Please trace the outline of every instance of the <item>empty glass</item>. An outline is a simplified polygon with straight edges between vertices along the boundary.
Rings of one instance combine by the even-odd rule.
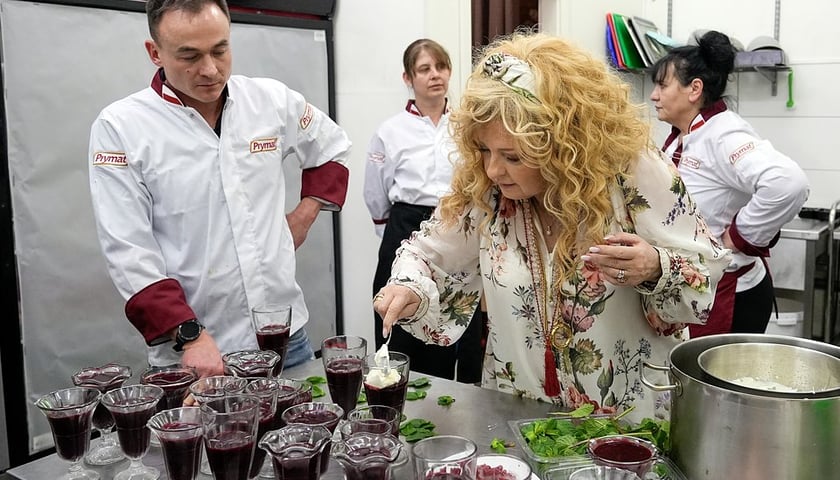
[[[199,407],[181,407],[157,413],[149,420],[148,425],[159,439],[169,480],[195,480],[199,471],[203,433],[200,411]]]
[[[345,439],[335,449],[335,458],[344,466],[345,480],[390,480],[390,467],[399,455],[402,444],[397,438],[389,434],[356,433]]]
[[[290,338],[291,330],[292,309],[290,305],[276,304],[267,304],[257,306],[252,309],[252,322],[255,330],[259,348],[263,350],[270,350],[276,352],[280,358],[277,371],[275,376],[279,376],[282,372]]]
[[[322,426],[304,425],[287,425],[286,427],[268,432],[259,442],[259,446],[271,455],[275,472],[278,479],[298,479],[317,480],[325,469],[321,464],[324,458],[323,452],[331,442],[331,432]]]
[[[123,387],[111,391],[103,395],[101,401],[111,413],[114,418],[120,445],[124,453],[131,461],[129,467],[116,475],[113,480],[154,480],[159,478],[159,472],[156,468],[143,465],[142,460],[150,445],[150,430],[147,425],[148,421],[155,415],[158,404],[164,396],[164,390],[156,385],[132,385]]]
[[[57,454],[60,458],[71,462],[68,472],[58,480],[96,480],[100,478],[98,473],[82,468],[81,461],[89,448],[91,429],[91,419],[101,394],[97,389],[85,387],[73,387],[52,392],[39,398],[34,404],[45,414],[50,426]]]
[[[100,440],[88,453],[85,457],[85,461],[89,464],[98,466],[107,465],[121,461],[125,458],[113,432],[114,420],[107,408],[100,403],[95,408],[92,420],[92,426],[100,432]],[[132,374],[130,367],[110,363],[99,367],[87,367],[79,370],[72,377],[73,385],[85,387],[96,388],[102,394],[121,386]]]
[[[341,335],[326,338],[322,343],[321,348],[322,359],[331,399],[343,408],[346,414],[356,407],[362,383],[363,373],[363,364],[367,351],[366,339],[356,336]]]
[[[205,433],[204,439],[206,452],[214,480],[248,480],[255,446],[257,441],[256,436],[261,402],[259,398],[251,395],[231,395],[206,402],[200,406]]]
[[[422,439],[413,446],[413,453],[415,464],[415,471],[417,479],[475,479],[476,471],[477,448],[474,442],[464,437],[451,436],[438,436]]]

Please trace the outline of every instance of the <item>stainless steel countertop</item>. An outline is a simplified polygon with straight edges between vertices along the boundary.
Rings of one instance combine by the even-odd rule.
[[[799,239],[816,241],[821,239],[822,235],[827,235],[828,231],[828,222],[821,220],[795,217],[795,218],[783,226],[780,233],[781,238]]]
[[[436,433],[458,435],[472,439],[477,445],[480,454],[490,452],[489,444],[495,436],[512,442],[515,438],[507,424],[508,420],[543,417],[554,408],[550,404],[521,398],[504,393],[412,372],[411,379],[423,376],[430,378],[431,384],[425,399],[406,402],[404,414],[410,419],[419,418],[427,419],[436,425]],[[67,471],[69,464],[53,454],[9,470],[12,477],[23,480],[45,480],[58,478]],[[323,364],[319,359],[285,370],[282,376],[288,378],[303,378],[315,375],[324,376]],[[159,447],[151,447],[143,460],[144,464],[157,467],[161,472],[161,480],[168,479]],[[125,460],[114,465],[103,467],[86,467],[99,472],[102,480],[111,480],[116,473],[127,468],[129,461]],[[343,468],[333,459],[329,469],[321,478],[325,480],[343,480]],[[411,461],[394,469],[392,479],[413,479]],[[455,398],[455,402],[447,407],[437,406],[437,396],[449,395]],[[508,453],[525,458],[518,446],[508,449]],[[329,394],[324,384],[327,395],[314,401],[329,401]],[[199,474],[198,479],[207,480],[210,476]]]

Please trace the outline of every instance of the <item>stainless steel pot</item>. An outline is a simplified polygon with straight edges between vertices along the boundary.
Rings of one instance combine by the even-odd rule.
[[[840,456],[836,453],[840,440],[840,396],[791,398],[770,394],[765,395],[705,376],[698,362],[699,355],[710,348],[734,343],[769,343],[802,347],[840,358],[840,347],[800,338],[757,334],[725,334],[692,339],[673,348],[669,354],[670,365],[661,366],[644,363],[641,382],[654,391],[671,391],[671,451],[668,455],[691,480],[709,479],[716,480],[733,478],[750,480],[835,478],[840,468]],[[645,369],[668,372],[670,385],[655,385],[644,376]]]

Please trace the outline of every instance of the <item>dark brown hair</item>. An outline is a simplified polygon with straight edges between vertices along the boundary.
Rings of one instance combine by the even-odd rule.
[[[146,11],[149,29],[150,34],[153,40],[158,41],[158,28],[161,20],[164,14],[169,11],[182,10],[196,14],[202,11],[206,5],[216,5],[225,15],[230,21],[230,14],[226,0],[147,0],[146,5]]]
[[[415,72],[414,69],[416,61],[420,54],[425,50],[439,63],[444,63],[447,69],[451,71],[452,67],[450,57],[447,51],[438,43],[432,40],[423,38],[416,40],[409,45],[404,52],[403,58],[404,72],[413,80]]]

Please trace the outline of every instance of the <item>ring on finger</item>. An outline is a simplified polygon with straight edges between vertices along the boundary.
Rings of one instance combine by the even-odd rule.
[[[384,294],[380,293],[378,293],[373,297],[373,301],[375,302],[384,298]]]
[[[619,269],[617,274],[616,276],[616,280],[620,283],[625,283],[626,271],[623,269]]]

